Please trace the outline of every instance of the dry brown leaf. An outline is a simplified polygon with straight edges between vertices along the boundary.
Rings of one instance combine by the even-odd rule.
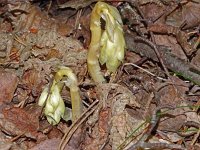
[[[141,123],[141,120],[134,119],[134,117],[130,116],[126,110],[126,105],[130,105],[134,107],[140,107],[140,105],[135,101],[135,97],[130,90],[123,86],[116,84],[109,83],[107,84],[98,85],[97,90],[98,88],[98,93],[97,91],[98,96],[103,104],[102,104],[103,109],[101,110],[97,110],[98,113],[99,111],[99,116],[95,116],[96,119],[94,119],[94,116],[90,118],[94,121],[96,120],[97,122],[94,127],[93,130],[92,135],[93,139],[91,141],[88,138],[85,144],[86,148],[87,149],[97,149],[101,147],[103,145],[109,140],[110,146],[111,144],[112,149],[117,149],[117,148],[125,139],[131,133],[132,129]],[[92,125],[91,120],[89,120],[90,124]],[[90,143],[86,143],[89,142],[90,141]]]
[[[142,11],[145,17],[145,19],[147,19],[153,21],[157,19],[157,17],[158,19],[161,14],[162,16],[162,12],[163,14],[165,8],[163,6],[159,5],[158,5],[155,3],[151,3],[141,6]],[[164,22],[164,18],[160,19],[157,21],[155,22],[158,23],[162,23]]]
[[[186,91],[190,90],[189,89],[189,85],[177,77],[171,77],[174,82],[175,85],[173,86],[172,84],[158,83],[155,85],[158,90],[157,95],[161,104],[164,105],[172,105],[172,106],[176,105],[180,105],[184,99],[186,95],[185,96]]]
[[[15,90],[16,90],[18,83],[18,79],[15,73],[14,73],[10,71],[0,70],[0,106],[3,103],[10,103],[13,98]]]
[[[183,29],[186,29],[194,27],[199,25],[200,21],[200,3],[199,3],[190,2],[185,5],[181,7],[180,7],[170,15],[167,18],[166,23],[169,25],[176,26],[174,27],[179,27],[183,24],[185,24],[185,26],[183,26]]]
[[[158,45],[164,45],[170,47],[172,47],[172,51],[171,52],[177,56],[184,60],[187,60],[187,58],[182,49],[180,45],[179,45],[174,37],[166,35],[155,35],[154,33],[155,42],[158,43],[160,44]]]
[[[161,101],[160,102],[160,105],[167,105],[176,107],[181,106],[185,99],[185,94],[189,89],[187,84],[178,78],[177,77],[173,77],[172,80],[176,83],[174,86],[169,84],[170,85],[163,85],[161,84],[156,87],[158,87],[160,88],[156,95],[157,100]],[[182,124],[186,121],[186,117],[184,113],[185,112],[183,108],[177,108],[175,109],[176,110],[170,111],[167,113],[173,115],[173,117],[169,117],[169,118],[165,120],[160,122],[159,127],[161,129],[178,130]],[[174,88],[175,87],[177,88]]]
[[[2,113],[0,120],[0,125],[2,130],[7,133],[13,135],[24,135],[31,138],[36,138],[38,134],[37,131],[37,129],[39,125],[39,118],[38,120],[39,115],[38,113],[28,112],[21,108],[4,108],[1,113]],[[34,107],[38,109],[40,108],[38,107]]]
[[[160,24],[153,24],[151,25],[150,25],[148,29],[153,32],[156,33],[160,34],[171,35],[175,36],[178,43],[184,51],[186,54],[190,55],[195,51],[192,47],[188,42],[187,39],[188,39],[187,34],[179,29],[179,28],[171,26],[172,25]]]
[[[54,139],[48,139],[38,144],[32,148],[29,149],[31,150],[57,150],[58,148],[59,142],[60,144],[61,139],[57,138],[52,138]]]
[[[37,81],[39,78],[39,72],[38,72],[34,69],[29,69],[31,70],[27,70],[26,73],[25,71],[23,76],[22,79],[23,85],[26,86],[27,89],[31,89],[36,85],[38,81]]]
[[[194,56],[191,62],[193,63],[191,64],[193,64],[197,67],[199,67],[200,65],[200,50],[198,50],[196,54],[196,56]]]

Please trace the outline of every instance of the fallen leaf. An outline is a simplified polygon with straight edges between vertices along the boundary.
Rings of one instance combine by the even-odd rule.
[[[32,148],[29,149],[31,150],[57,150],[60,142],[61,140],[62,139],[54,138],[52,139],[48,139],[38,144]]]
[[[0,70],[0,106],[3,103],[10,103],[14,95],[14,93],[17,87],[18,83],[18,79],[15,73],[6,71],[4,70]]]
[[[200,5],[199,3],[189,2],[185,5],[181,6],[173,12],[172,13],[172,14],[168,16],[166,22],[168,25],[172,25],[176,27],[180,27],[183,24],[185,24],[185,26],[183,26],[183,29],[186,29],[194,27],[199,25],[200,21]]]
[[[41,82],[37,80],[41,79],[40,78],[40,76],[39,71],[38,73],[36,69],[31,69],[26,71],[25,71],[23,76],[22,79],[23,84],[26,88],[30,90],[35,87],[38,82]]]
[[[14,135],[24,135],[28,137],[35,138],[37,137],[37,129],[39,125],[38,113],[31,113],[21,108],[4,108],[1,113],[2,113],[0,120],[0,125],[2,130],[9,134]],[[38,107],[37,107],[37,108],[41,109]]]

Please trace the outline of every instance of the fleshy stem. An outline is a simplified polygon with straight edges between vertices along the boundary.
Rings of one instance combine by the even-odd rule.
[[[116,72],[116,71],[119,66],[123,61],[124,57],[125,46],[125,42],[123,33],[121,16],[116,8],[103,2],[97,2],[91,14],[90,28],[91,32],[91,42],[89,48],[87,60],[88,67],[88,71],[93,80],[97,83],[101,83],[105,82],[105,80],[102,73],[101,72],[100,64],[102,65],[106,64],[106,67],[109,72]],[[105,29],[102,29],[101,24],[101,20],[102,18],[105,22]]]
[[[66,75],[67,79],[67,80],[64,81],[65,85],[70,89],[71,102],[72,106],[72,121],[74,121],[80,117],[83,111],[83,107],[79,92],[78,84],[76,76],[72,71],[70,68],[66,67],[60,67],[60,70],[56,73],[55,78],[55,82],[57,83],[61,83],[59,86],[63,86],[62,83],[61,79],[62,80]]]
[[[91,33],[91,40],[89,48],[87,60],[88,68],[89,73],[92,78],[95,82],[100,83],[104,82],[105,80],[103,76],[103,75],[100,70],[101,70],[98,59],[99,52],[100,46],[101,34],[102,34],[100,18],[102,17],[98,14],[100,12],[97,10],[100,10],[99,7],[94,7],[93,11],[91,15],[90,27]]]

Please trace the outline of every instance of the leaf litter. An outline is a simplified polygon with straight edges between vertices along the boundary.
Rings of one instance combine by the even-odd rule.
[[[92,149],[103,149],[107,150],[126,149],[199,149],[200,117],[199,118],[200,95],[199,85],[200,81],[199,56],[199,39],[200,5],[198,1],[177,1],[143,0],[138,3],[130,0],[114,1],[106,0],[112,5],[117,7],[122,16],[127,46],[126,56],[125,60],[114,76],[108,76],[104,70],[104,74],[109,83],[95,85],[87,73],[87,52],[90,41],[90,34],[89,25],[91,9],[96,1],[90,0],[64,1],[66,0],[50,1],[31,0],[16,1],[1,1],[0,12],[0,116],[0,149]],[[84,113],[78,121],[70,123],[63,120],[56,126],[49,125],[42,113],[43,109],[36,104],[45,85],[52,82],[53,77],[59,66],[66,66],[71,68],[77,76],[82,100],[84,104]],[[66,106],[71,107],[69,89],[63,89],[62,94]]]

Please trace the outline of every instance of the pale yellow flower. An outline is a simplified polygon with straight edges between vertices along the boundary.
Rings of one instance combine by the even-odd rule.
[[[121,17],[118,11],[115,7],[111,6],[106,3],[102,2],[97,2],[92,12],[91,16],[90,29],[92,34],[91,41],[89,48],[88,56],[87,60],[88,64],[88,70],[90,75],[95,82],[100,83],[104,82],[105,80],[100,70],[99,61],[101,65],[106,64],[107,69],[111,72],[116,72],[117,69],[122,62],[123,62],[125,50],[125,41],[122,28],[122,22]],[[101,23],[100,19],[102,18],[105,22],[105,30],[101,29]]]
[[[39,99],[38,105],[40,106],[44,106],[44,113],[47,118],[48,122],[53,125],[55,125],[59,123],[61,118],[63,118],[66,120],[68,120],[69,119],[65,116],[71,116],[71,114],[64,116],[65,112],[65,105],[60,93],[65,83],[65,85],[70,88],[70,92],[72,107],[72,121],[74,121],[79,118],[82,113],[83,109],[82,102],[80,98],[79,90],[78,85],[77,79],[75,75],[70,68],[66,67],[60,67],[60,69],[56,74],[54,80],[50,89],[50,91],[48,87],[45,87]],[[62,80],[65,75],[67,77],[66,81],[62,81]]]

